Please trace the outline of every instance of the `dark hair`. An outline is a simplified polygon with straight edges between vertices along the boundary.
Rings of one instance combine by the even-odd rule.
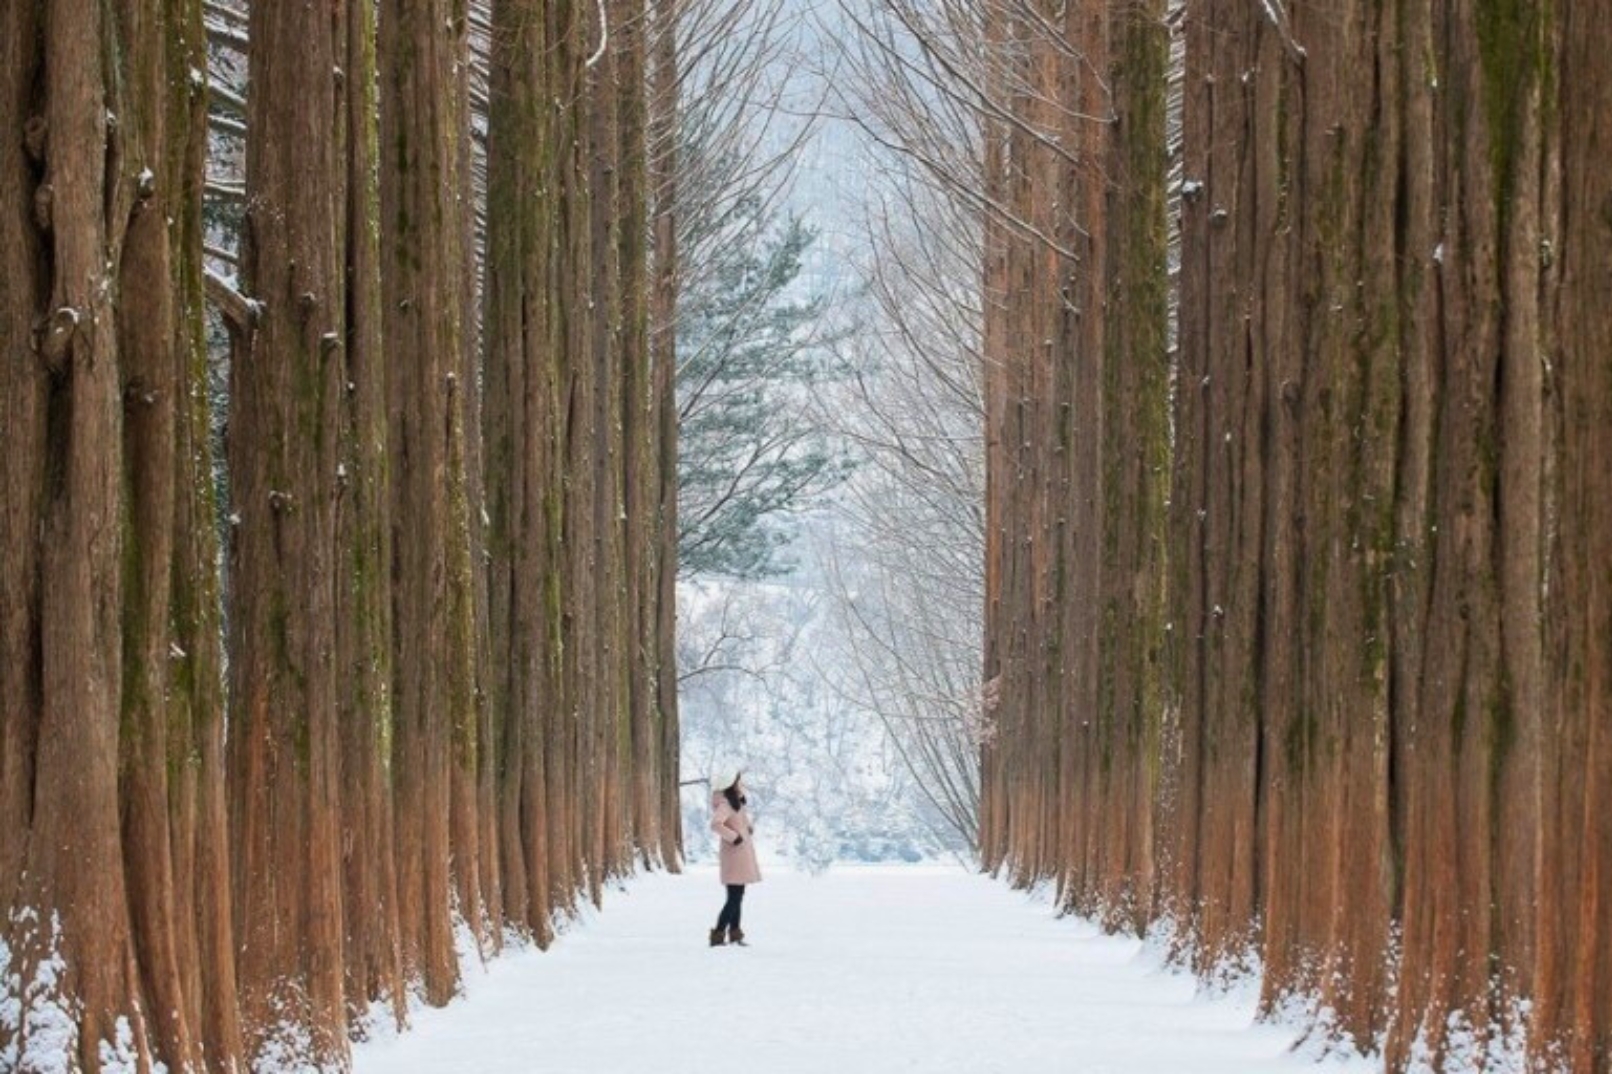
[[[731,808],[737,811],[746,803],[747,799],[739,794],[736,781],[734,785],[728,787],[722,793]]]

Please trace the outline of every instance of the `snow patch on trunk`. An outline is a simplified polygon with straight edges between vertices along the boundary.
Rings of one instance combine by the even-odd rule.
[[[1451,1012],[1444,1028],[1444,1062],[1439,1064],[1436,1050],[1428,1038],[1426,1027],[1421,1030],[1412,1045],[1406,1074],[1539,1074],[1572,1074],[1566,1061],[1560,1058],[1542,1060],[1536,1056],[1534,1066],[1529,1065],[1529,1041],[1526,1029],[1531,1011],[1531,1004],[1525,1000],[1511,1002],[1506,1017],[1485,1032],[1460,1012]]]
[[[14,909],[9,918],[9,933],[22,947],[18,951],[0,934],[0,1071],[25,1071],[29,1074],[73,1074],[77,1071],[83,1006],[76,997],[67,993],[69,965],[61,949],[63,929],[59,914],[53,912],[46,923],[32,907]],[[128,1015],[119,1015],[114,1022],[112,1039],[95,1043],[101,1074],[137,1074],[146,1069],[152,1074],[168,1074],[167,1065],[159,1062],[143,1065],[134,1027],[141,1017],[137,1007],[132,1021]],[[30,972],[23,963],[22,950],[37,950],[41,954]]]
[[[270,1028],[252,1066],[253,1074],[321,1074],[321,1068],[309,1058],[313,1053],[313,1042],[308,1027],[292,1018],[283,1018]]]
[[[11,969],[12,952],[6,950],[0,974],[6,981],[5,1009],[11,1012],[10,1019],[0,1012],[0,1028],[16,1030],[7,1034],[13,1041],[10,1049],[16,1060],[16,1068],[35,1074],[71,1074],[78,1048],[80,1011],[73,999],[62,994],[68,967],[60,948],[61,924],[59,916],[53,912],[43,927],[38,912],[28,907],[12,914],[13,934],[20,937],[24,951],[31,948],[41,951],[39,959],[24,983],[25,965]]]
[[[12,954],[3,930],[0,930],[0,1069],[13,1070],[17,1068],[19,1057],[19,1037],[22,1005],[20,976],[12,967]]]
[[[100,1041],[98,1055],[102,1074],[139,1074],[141,1069],[132,1027],[127,1017],[121,1016],[116,1020],[113,1041]],[[153,1074],[165,1074],[167,1068],[165,1064],[157,1063],[152,1066]]]

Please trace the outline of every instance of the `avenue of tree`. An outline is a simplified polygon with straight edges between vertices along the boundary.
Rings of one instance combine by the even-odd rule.
[[[728,475],[759,427],[792,447],[813,442],[750,393],[776,369],[803,376],[801,313],[786,304],[806,238],[701,257],[736,233],[710,176],[757,163],[733,152],[721,102],[681,114],[693,69],[743,36],[748,0],[721,0],[676,29],[703,0],[401,0],[322,4],[227,0],[7,0],[0,21],[0,1070],[344,1069],[352,1037],[458,992],[459,958],[552,939],[554,921],[636,866],[680,867],[675,589],[681,536],[700,570],[771,572],[773,494],[842,479],[827,457],[781,455],[751,489]],[[1022,883],[1055,878],[1065,907],[1117,928],[1162,935],[1202,975],[1262,971],[1265,1011],[1307,1015],[1315,1041],[1379,1051],[1390,1072],[1494,1068],[1612,1074],[1612,25],[1612,0],[844,0],[843,83],[830,98],[882,150],[868,300],[886,330],[832,342],[883,365],[813,400],[866,449],[845,490],[861,541],[835,561],[865,706],[895,728],[947,824],[977,831],[981,864]],[[679,417],[714,456],[684,460],[694,511],[678,519]],[[694,341],[688,376],[723,390],[678,393],[679,337]]]
[[[670,203],[676,69],[670,0],[383,0],[378,5],[126,0],[20,0],[0,9],[0,761],[0,1068],[220,1071],[303,1063],[339,1070],[367,1018],[403,1018],[410,995],[438,1005],[454,995],[465,936],[485,956],[513,938],[547,944],[555,917],[639,864],[679,867],[674,621],[676,424],[668,325],[676,284]],[[237,105],[212,128],[246,136],[236,249],[206,245],[210,97]],[[227,391],[209,391],[208,307],[228,320]],[[240,99],[207,77],[210,50],[233,50],[249,76]]]

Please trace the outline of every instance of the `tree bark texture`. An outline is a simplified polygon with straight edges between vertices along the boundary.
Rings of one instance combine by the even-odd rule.
[[[1609,852],[1606,546],[1612,531],[1612,489],[1605,481],[1610,319],[1587,297],[1609,283],[1606,137],[1605,4],[1205,3],[1089,4],[1015,20],[1011,6],[984,27],[1008,108],[985,141],[986,259],[989,490],[987,678],[999,675],[994,736],[983,753],[982,856],[1017,880],[1056,876],[1068,905],[1117,927],[1171,930],[1180,955],[1206,975],[1260,962],[1267,1006],[1305,997],[1319,1035],[1347,1035],[1398,1070],[1475,1055],[1524,1055],[1540,1069],[1612,1070],[1612,907],[1603,892]],[[1179,284],[1170,282],[1165,109],[1170,33],[1185,33]]]
[[[296,5],[268,4],[251,8],[250,98],[248,102],[247,201],[241,256],[244,289],[262,304],[258,324],[232,360],[229,435],[231,518],[229,566],[231,800],[241,999],[253,1060],[306,1050],[317,1062],[336,1064],[345,1053],[345,963],[338,825],[339,792],[337,628],[340,482],[347,284],[341,240],[347,172],[340,139],[345,85],[332,78],[347,45],[336,16],[312,17]]]
[[[649,748],[655,755],[657,833],[663,864],[675,872],[681,863],[680,748],[675,640],[676,634],[678,419],[676,396],[676,312],[679,290],[677,235],[678,122],[679,53],[676,34],[682,0],[648,0],[645,43],[648,72],[647,133],[648,206],[652,252],[649,260],[647,412],[644,432],[650,463],[642,477],[651,483],[645,510],[655,510],[655,521],[642,539],[651,564],[642,611],[646,661],[652,670]]]
[[[674,867],[678,859],[675,826],[650,808],[676,795],[676,771],[659,756],[665,726],[676,722],[656,696],[662,620],[649,568],[674,531],[662,519],[645,472],[660,473],[658,420],[668,398],[651,379],[642,281],[647,277],[644,6],[623,0],[608,6],[610,42],[591,69],[586,62],[599,51],[598,5],[505,0],[494,5],[489,164],[489,230],[483,320],[486,348],[483,448],[487,494],[487,566],[491,664],[488,698],[496,735],[496,807],[500,816],[499,875],[507,917],[546,944],[550,918],[581,891],[597,901],[606,878],[630,868],[634,854]],[[637,660],[640,645],[650,646],[651,660]]]
[[[461,792],[474,784],[477,742],[472,668],[473,614],[461,391],[471,389],[462,367],[465,311],[459,276],[468,254],[461,204],[470,179],[462,171],[458,141],[468,135],[462,88],[465,25],[462,6],[429,0],[395,0],[380,11],[380,53],[387,64],[381,79],[380,138],[389,165],[381,170],[381,216],[383,333],[388,342],[392,469],[395,725],[393,738],[399,902],[405,972],[422,982],[429,1002],[444,1004],[458,987],[452,927],[455,906],[473,929],[481,923],[474,801]]]
[[[204,48],[199,4],[7,4],[0,31],[0,121],[11,134],[0,151],[0,236],[6,259],[0,293],[0,437],[4,437],[4,594],[0,601],[0,829],[0,953],[8,1016],[0,1019],[0,1062],[19,1070],[76,1068],[160,1053],[194,1065],[206,1051],[240,1052],[235,1006],[211,998],[235,991],[222,765],[221,658],[203,345],[200,198],[205,129],[205,86],[190,79]]]

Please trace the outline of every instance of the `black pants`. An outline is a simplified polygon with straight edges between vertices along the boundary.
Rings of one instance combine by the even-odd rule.
[[[720,930],[728,928],[739,928],[742,903],[745,890],[745,885],[727,885],[727,898],[717,920],[716,928]]]

